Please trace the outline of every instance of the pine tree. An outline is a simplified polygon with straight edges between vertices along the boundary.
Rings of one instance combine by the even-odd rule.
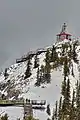
[[[53,47],[51,53],[51,57],[50,62],[55,62],[57,58],[57,54],[55,46],[53,44]]]
[[[50,104],[47,105],[47,110],[46,111],[49,116],[51,115],[50,106]]]
[[[45,70],[44,65],[41,65],[40,74],[40,79],[41,77],[40,81],[41,79],[41,83],[45,83],[46,82],[45,75]]]
[[[42,84],[46,82],[45,76],[45,72],[44,67],[42,64],[40,68],[38,66],[37,75],[37,80],[35,84],[36,86],[40,86]]]
[[[50,83],[51,79],[50,71],[51,71],[50,58],[50,54],[49,50],[48,49],[46,53],[45,57],[46,55],[45,62],[45,69],[44,78],[47,83]]]
[[[58,116],[58,102],[56,100],[56,106],[54,116],[55,116],[55,120],[57,120]]]
[[[62,91],[61,92],[64,97],[65,97],[66,93],[66,77],[64,75],[64,81],[62,83]]]
[[[46,73],[50,73],[51,68],[50,63],[50,51],[48,49],[45,56],[46,57],[45,60],[45,71]]]
[[[42,64],[40,70],[39,74],[39,78],[40,84],[43,84],[45,82],[44,79],[44,66]]]
[[[67,108],[70,109],[70,82],[69,77],[67,81],[66,94],[66,98],[67,104]]]
[[[49,73],[44,73],[44,80],[47,84],[50,83],[51,83],[51,74]]]
[[[68,118],[70,114],[70,108],[71,106],[70,101],[71,103],[70,98],[70,80],[68,78],[66,86],[66,90],[63,101],[62,108],[62,118],[68,119]]]
[[[36,53],[34,60],[34,68],[37,68],[39,65],[39,60],[37,56],[37,55]]]
[[[6,113],[5,115],[1,117],[1,120],[8,120],[8,115]]]
[[[40,71],[38,66],[37,73],[37,80],[35,84],[35,86],[40,86]]]
[[[66,115],[66,101],[64,97],[62,105],[62,120],[64,120]]]
[[[67,89],[66,77],[64,75],[64,81],[62,83],[62,91],[61,92],[64,98],[63,99],[62,108],[61,112],[62,110],[62,118],[61,116],[62,120],[64,120],[66,113],[66,87]]]
[[[78,92],[77,94],[78,90],[79,83],[77,79],[76,88],[76,99],[77,97]]]
[[[27,65],[27,68],[25,74],[25,78],[23,79],[25,79],[31,76],[31,62],[29,58]]]
[[[73,89],[73,94],[72,101],[72,105],[71,103],[72,108],[74,108],[75,100],[75,91]]]
[[[47,120],[51,120],[49,117]]]
[[[68,53],[69,58],[72,58],[72,47],[73,46],[69,45],[70,49]]]
[[[74,62],[78,63],[76,50],[76,44],[77,46],[76,41],[73,45],[73,53],[72,54]]]
[[[65,54],[65,47],[63,43],[62,45],[62,56],[66,55]]]
[[[75,107],[75,91],[73,89],[73,94],[72,101],[71,105],[70,112],[69,120],[76,120],[76,116],[75,111],[76,110]]]
[[[6,80],[7,79],[9,75],[7,72],[7,68],[5,68],[4,76]]]
[[[68,60],[67,55],[64,60],[64,75],[65,77],[69,75],[69,71]]]
[[[37,73],[37,82],[39,79],[39,68],[38,66]]]
[[[80,120],[80,82],[79,85],[77,86],[77,90],[76,93],[77,91],[76,96],[76,120]]]
[[[72,76],[74,77],[73,65],[72,63],[72,69],[71,73],[72,71]]]
[[[60,97],[59,105],[58,116],[58,120],[61,120],[62,116],[62,97]]]

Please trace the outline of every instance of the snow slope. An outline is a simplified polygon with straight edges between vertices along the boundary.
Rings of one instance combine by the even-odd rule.
[[[19,63],[16,63],[10,67],[9,67],[7,72],[9,75],[7,79],[5,81],[4,74],[5,73],[1,73],[0,78],[0,83],[7,83],[10,79],[10,84],[2,90],[0,90],[0,93],[4,93],[6,95],[8,94],[7,90],[10,89],[14,90],[14,88],[20,91],[19,96],[20,97],[28,98],[34,100],[46,100],[48,105],[49,104],[50,104],[51,112],[51,116],[49,116],[47,114],[45,109],[44,113],[43,111],[36,110],[32,111],[34,112],[34,117],[39,118],[39,120],[45,120],[49,117],[51,118],[53,109],[53,108],[55,105],[56,100],[59,100],[61,93],[60,95],[61,89],[61,85],[63,78],[63,70],[62,66],[60,69],[55,69],[51,71],[51,83],[47,84],[43,84],[39,87],[35,87],[34,85],[36,81],[37,69],[38,68],[34,69],[34,57],[33,55],[31,62],[32,63],[31,68],[32,75],[28,78],[24,80],[24,74],[26,70],[27,65],[27,61]],[[0,110],[4,111],[8,113],[10,117],[10,120],[15,120],[15,118],[11,116],[16,116],[16,118],[20,116],[24,117],[23,116],[23,108],[15,108],[16,112],[15,113],[13,112],[12,114],[12,112],[14,108],[0,108]],[[72,61],[75,77],[74,77],[70,74],[69,76],[71,84],[71,92],[72,94],[72,89],[75,88],[76,79],[77,80],[79,79],[78,66],[74,61]],[[64,42],[57,43],[53,44],[57,47],[58,56],[60,57],[61,50],[62,44],[69,43],[69,41],[72,46],[73,42],[71,41],[64,40]],[[44,58],[45,60],[45,52],[44,52],[39,55],[38,54],[40,68],[41,65],[45,65]],[[78,60],[80,60],[80,45],[78,45],[76,49],[76,51],[78,55]],[[49,49],[53,48],[50,45]],[[45,49],[47,49],[46,47]],[[44,89],[43,87],[44,85]]]

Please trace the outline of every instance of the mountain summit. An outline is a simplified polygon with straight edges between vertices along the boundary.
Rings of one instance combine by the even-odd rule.
[[[54,46],[51,46],[33,51],[29,52],[28,54],[23,56],[19,59],[16,59],[16,63],[8,68],[6,68],[4,72],[1,72],[0,77],[0,95],[1,99],[17,100],[22,98],[23,97],[24,99],[37,100],[37,101],[46,100],[46,103],[44,112],[40,111],[34,110],[34,117],[36,117],[40,119],[41,120],[46,120],[47,118],[51,119],[53,115],[53,109],[57,100],[58,102],[61,96],[63,100],[64,98],[64,87],[65,89],[64,82],[70,85],[70,92],[71,97],[70,100],[72,100],[72,94],[74,89],[75,91],[77,81],[79,81],[80,77],[80,42],[77,40],[72,40],[71,38],[71,34],[66,33],[66,25],[65,23],[62,27],[62,29],[61,33],[57,35],[57,42],[52,45]],[[49,114],[48,115],[46,111],[48,106],[46,105],[50,105],[50,107],[51,113]]]

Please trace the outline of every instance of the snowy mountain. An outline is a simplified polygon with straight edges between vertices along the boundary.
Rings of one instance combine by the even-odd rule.
[[[67,75],[70,80],[71,92],[71,96],[72,94],[73,87],[75,90],[75,85],[77,81],[78,79],[79,81],[79,72],[80,54],[80,44],[78,40],[70,41],[65,39],[64,41],[58,42],[57,42],[51,46],[47,47],[43,49],[37,49],[39,50],[29,52],[28,54],[23,56],[20,59],[16,59],[16,63],[8,68],[5,69],[5,71],[0,73],[0,94],[1,98],[2,96],[7,98],[8,99],[18,99],[22,97],[26,99],[26,98],[32,100],[46,100],[46,103],[45,108],[47,105],[48,104],[50,104],[51,114],[50,116],[46,113],[46,108],[45,110],[45,111],[33,110],[35,119],[36,118],[39,118],[39,120],[46,120],[48,117],[51,118],[53,113],[53,109],[57,100],[59,100],[59,99],[61,95],[61,88],[62,82],[64,78],[64,70],[65,60],[67,57],[69,72],[68,70]],[[48,70],[49,69],[45,67],[47,63],[48,59],[46,61],[46,57],[49,50],[49,53],[51,60],[49,61],[50,63],[50,73],[51,79],[50,77],[50,82],[43,81],[38,85],[36,85],[36,84],[38,77],[38,69],[41,70],[42,68],[43,67]],[[28,67],[28,63],[30,59],[30,71],[31,73],[29,77],[25,75]],[[34,67],[35,63],[35,59],[37,59],[38,65],[37,67]],[[51,55],[53,55],[52,58],[51,57]],[[3,95],[4,93],[4,96]]]

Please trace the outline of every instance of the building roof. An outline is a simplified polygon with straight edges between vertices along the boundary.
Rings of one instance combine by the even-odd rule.
[[[65,35],[72,36],[71,34],[67,33],[64,32],[64,33],[57,34],[57,36]]]

